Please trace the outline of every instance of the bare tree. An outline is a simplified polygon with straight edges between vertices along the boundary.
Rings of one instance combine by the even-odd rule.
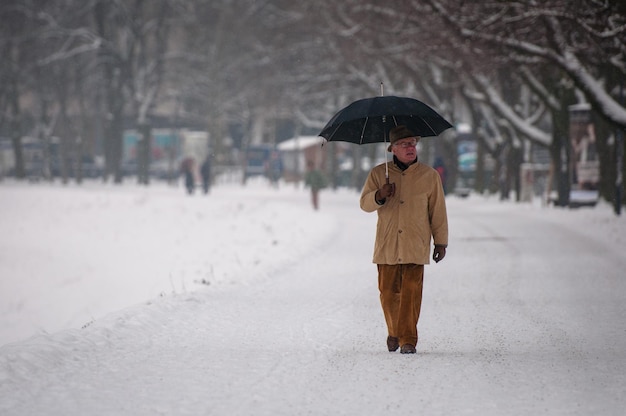
[[[3,131],[7,131],[10,137],[15,159],[15,177],[24,178],[26,174],[22,145],[22,138],[24,130],[24,114],[22,98],[28,92],[29,75],[33,60],[30,54],[34,46],[29,35],[29,27],[32,21],[32,4],[23,4],[19,1],[4,2],[0,10],[0,18],[2,22],[0,26],[0,46],[4,63],[0,67],[0,108],[1,112],[0,125]]]
[[[472,2],[457,0],[405,0],[389,3],[358,0],[312,2],[280,0],[137,0],[33,1],[6,1],[0,7],[3,35],[0,39],[3,56],[10,57],[0,69],[3,82],[0,86],[1,127],[18,143],[22,135],[40,132],[41,138],[60,135],[62,160],[88,151],[89,135],[102,137],[108,175],[121,182],[122,134],[130,126],[145,131],[139,153],[140,183],[148,183],[151,123],[156,114],[207,126],[216,163],[230,163],[227,138],[232,135],[238,148],[254,142],[274,143],[280,126],[288,125],[294,132],[319,130],[333,113],[352,100],[378,94],[381,80],[387,94],[405,94],[424,99],[454,123],[471,120],[483,151],[496,157],[500,147],[524,141],[549,148],[556,166],[568,165],[560,161],[567,131],[567,106],[582,99],[588,101],[607,126],[601,139],[601,151],[613,151],[608,140],[612,128],[624,127],[624,107],[618,95],[625,76],[625,9],[618,2],[589,0],[564,1]],[[444,154],[454,164],[454,134],[449,133],[426,151]],[[603,175],[617,175],[605,169]]]
[[[164,76],[170,27],[175,9],[169,0],[161,0],[157,2],[139,1],[135,3],[129,21],[131,34],[135,40],[134,53],[128,55],[130,72],[129,77],[129,87],[136,119],[137,126],[140,133],[140,141],[137,147],[138,171],[138,182],[148,185],[150,174],[151,148],[152,135],[150,118],[152,111],[156,108]]]
[[[460,3],[456,1],[430,0],[429,4],[445,24],[454,29],[455,37],[459,43],[465,41],[497,52],[488,61],[495,63],[505,61],[517,63],[522,70],[518,82],[527,83],[533,91],[544,98],[548,96],[545,92],[550,91],[550,98],[545,103],[559,103],[547,107],[551,113],[552,138],[550,147],[559,186],[559,200],[566,204],[569,191],[565,183],[569,173],[560,168],[568,165],[568,106],[577,102],[575,91],[580,90],[591,104],[594,111],[614,126],[624,128],[626,110],[619,100],[615,78],[608,77],[607,73],[619,72],[624,76],[626,22],[623,7],[611,2],[579,1],[575,8],[570,2],[554,0],[539,4],[533,1],[525,1],[512,3],[490,2],[475,4]],[[608,199],[612,198],[606,186],[602,186]],[[613,181],[605,176],[602,181],[604,184]],[[605,136],[600,138],[601,144],[609,138]],[[518,72],[516,68],[512,67],[513,72]]]

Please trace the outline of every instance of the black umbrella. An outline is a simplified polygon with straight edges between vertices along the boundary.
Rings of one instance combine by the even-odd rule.
[[[345,141],[360,144],[386,142],[390,130],[399,125],[405,125],[417,135],[423,137],[436,136],[445,130],[453,126],[429,106],[418,100],[406,97],[388,96],[378,96],[359,100],[350,104],[335,114],[323,129],[319,135],[330,141]]]
[[[318,135],[329,141],[343,141],[361,144],[387,142],[390,130],[399,125],[405,125],[417,135],[423,137],[436,136],[445,130],[453,126],[434,110],[422,102],[413,98],[382,95],[355,101],[336,113]]]

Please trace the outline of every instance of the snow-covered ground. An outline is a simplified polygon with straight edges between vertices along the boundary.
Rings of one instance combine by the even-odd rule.
[[[312,211],[307,191],[290,185],[274,189],[259,181],[246,187],[219,185],[208,195],[186,196],[181,188],[155,184],[147,188],[89,183],[82,186],[0,183],[0,415],[369,415],[394,414],[457,415],[622,415],[626,402],[626,219],[614,215],[608,205],[574,211],[473,196],[468,199],[448,198],[451,238],[446,260],[426,267],[425,290],[417,355],[386,352],[384,322],[378,301],[375,266],[371,262],[376,215],[360,212],[356,191],[322,192],[320,211]]]

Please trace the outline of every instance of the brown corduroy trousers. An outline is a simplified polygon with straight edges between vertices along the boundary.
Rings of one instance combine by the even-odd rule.
[[[381,304],[388,329],[388,336],[397,337],[401,346],[407,344],[416,345],[418,340],[417,327],[421,309],[423,285],[424,265],[409,264],[385,265],[379,264],[378,269],[378,280]]]

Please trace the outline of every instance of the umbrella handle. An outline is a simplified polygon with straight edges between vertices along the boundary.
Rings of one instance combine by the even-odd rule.
[[[389,175],[388,164],[387,155],[385,152],[386,157],[385,164],[385,171],[386,183],[389,184]]]

